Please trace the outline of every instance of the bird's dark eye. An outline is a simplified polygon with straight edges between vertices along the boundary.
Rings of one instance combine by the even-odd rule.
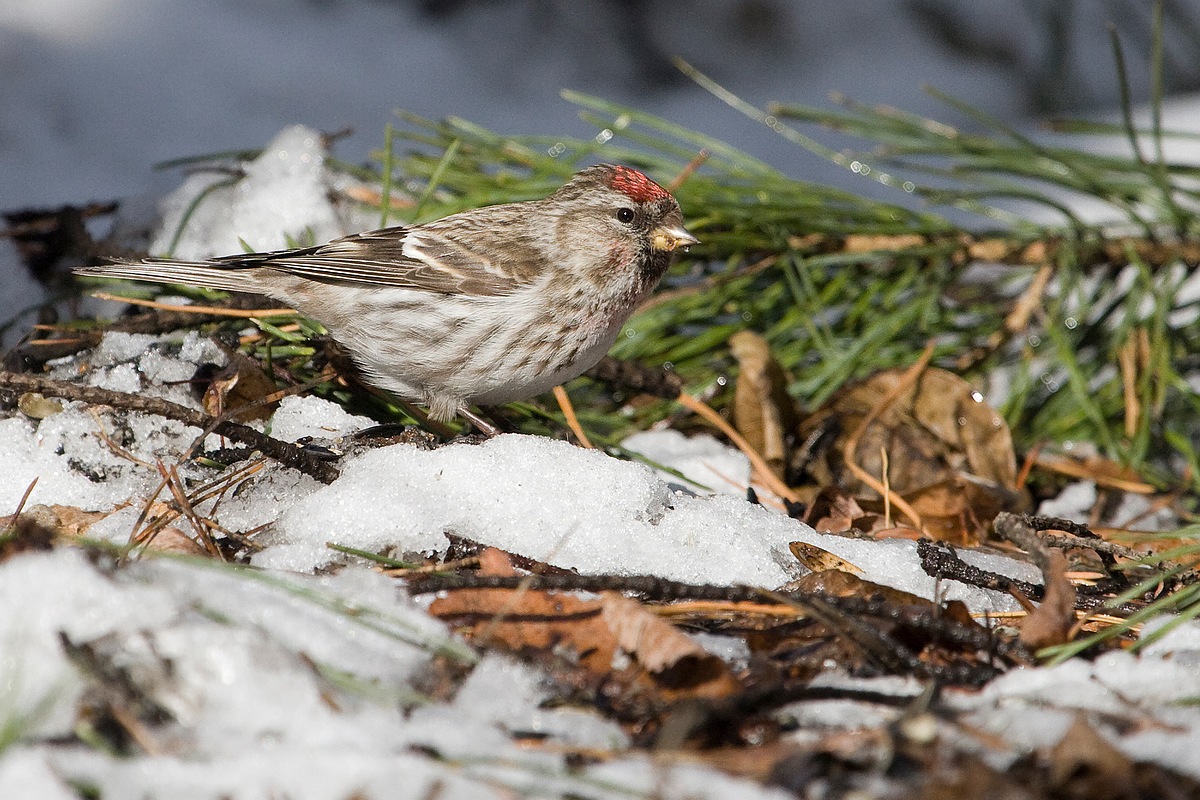
[[[635,217],[635,213],[632,208],[622,207],[616,211],[616,217],[621,223],[625,223],[627,224],[633,221]]]

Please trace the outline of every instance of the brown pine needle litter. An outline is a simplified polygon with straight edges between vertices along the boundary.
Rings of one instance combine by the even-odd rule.
[[[743,452],[751,462],[757,480],[782,499],[795,503],[799,502],[799,498],[794,491],[775,475],[766,462],[732,426],[718,413],[708,405],[686,393],[681,393],[675,400],[681,405],[702,417],[729,438],[739,450]]]
[[[553,388],[554,396],[563,414],[567,424],[578,440],[581,446],[587,449],[595,449],[580,423],[572,403],[567,392],[563,386],[559,385]]]

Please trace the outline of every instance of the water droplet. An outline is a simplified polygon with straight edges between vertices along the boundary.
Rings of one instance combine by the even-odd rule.
[[[600,144],[604,144],[613,138],[614,134],[611,129],[605,128],[598,133],[595,137],[595,141]]]
[[[975,402],[980,403],[984,400],[983,396],[980,392],[976,391],[972,391],[970,396]]]
[[[718,377],[716,380],[717,385],[723,387],[728,384],[728,378],[723,375]]]
[[[902,185],[903,190],[908,193],[911,193],[915,191],[916,187],[914,183],[910,181],[905,181]]]
[[[1067,317],[1064,321],[1066,328],[1070,330],[1074,330],[1078,325],[1078,321],[1073,317]]]
[[[1041,342],[1040,336],[1036,334],[1032,334],[1028,336],[1027,341],[1030,346],[1035,348],[1039,346]]]

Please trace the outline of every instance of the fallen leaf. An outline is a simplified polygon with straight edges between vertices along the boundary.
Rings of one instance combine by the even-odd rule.
[[[731,352],[740,367],[736,382],[732,412],[734,426],[756,452],[760,454],[777,476],[783,477],[787,457],[786,437],[795,431],[798,415],[795,400],[785,391],[790,379],[779,362],[772,354],[765,338],[751,331],[741,331],[732,335],[729,341]]]
[[[904,496],[921,516],[927,535],[939,540],[968,544],[1000,513],[1021,505],[1024,501],[1019,493],[1001,485],[978,480],[968,473],[956,473],[937,483],[909,491]]]
[[[864,531],[870,531],[874,526],[876,515],[868,513],[851,494],[831,485],[826,485],[817,494],[808,505],[802,520],[819,532],[838,533],[852,529]]]
[[[885,452],[887,460],[887,482],[891,491],[908,501],[926,524],[928,533],[942,539],[964,542],[982,539],[998,510],[1019,510],[1028,501],[1012,488],[1016,479],[1016,460],[1010,431],[1001,416],[982,400],[969,383],[944,370],[930,368],[924,371],[911,389],[902,393],[867,425],[858,440],[853,456],[858,467],[883,481]],[[862,483],[841,459],[846,438],[899,384],[907,371],[898,369],[880,372],[846,389],[801,424],[798,438],[805,439],[823,430],[834,429],[842,433],[827,440],[823,451],[808,459],[807,471],[820,486],[837,486],[853,495],[864,510],[877,514],[884,511],[878,492]],[[856,521],[854,527],[871,530],[876,526]]]
[[[91,512],[72,506],[56,504],[48,505],[37,504],[27,509],[21,516],[29,515],[38,522],[54,530],[56,534],[71,537],[78,537],[84,535],[92,524],[108,516],[108,512]]]
[[[1033,650],[1066,642],[1075,621],[1074,607],[1076,595],[1075,589],[1066,577],[1068,562],[1061,550],[1051,550],[1048,554],[1049,564],[1044,571],[1045,593],[1042,602],[1021,623],[1019,640]]]
[[[18,409],[29,418],[39,420],[44,419],[63,410],[62,402],[56,399],[48,398],[39,393],[27,392],[20,395],[18,399]]]
[[[478,555],[479,563],[479,573],[483,575],[504,576],[511,576],[516,574],[510,555],[504,551],[497,548],[488,546],[483,548]]]
[[[789,543],[789,550],[797,559],[800,563],[814,573],[830,570],[836,570],[859,576],[863,574],[860,568],[828,551],[814,545],[799,541]]]
[[[613,680],[631,691],[654,694],[661,702],[673,702],[686,697],[723,698],[740,687],[723,661],[704,650],[695,641],[636,602],[615,593],[606,593],[597,599],[582,599],[570,594],[523,589],[466,589],[449,592],[432,603],[429,611],[468,638],[518,654],[547,656],[556,659],[560,668],[577,667],[587,672],[594,687]]]
[[[817,592],[838,597],[859,597],[867,599],[879,599],[894,605],[921,607],[929,609],[932,614],[936,609],[932,602],[914,594],[873,582],[840,570],[826,570],[819,572],[813,572],[787,584],[789,590],[804,592]]]
[[[168,526],[157,532],[153,539],[147,547],[154,551],[184,555],[206,557],[211,555],[206,548],[179,528],[174,526]]]
[[[695,693],[704,696],[724,696],[738,687],[722,660],[708,652],[693,639],[648,610],[641,604],[614,592],[607,592],[602,595],[603,619],[619,648],[631,656],[663,685],[679,688],[690,687],[699,690]]]
[[[203,408],[211,416],[220,416],[228,410],[250,406],[245,411],[234,414],[232,418],[239,421],[262,420],[270,417],[279,403],[265,403],[254,405],[277,390],[275,385],[258,362],[239,352],[231,350],[227,352],[230,362],[213,376],[203,395]]]

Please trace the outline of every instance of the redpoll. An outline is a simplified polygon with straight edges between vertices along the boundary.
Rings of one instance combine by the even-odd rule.
[[[552,195],[540,200],[498,205],[458,213],[421,225],[393,227],[351,235],[316,247],[191,261],[153,258],[81,268],[78,274],[191,285],[271,296],[321,322],[363,370],[369,382],[404,399],[426,404],[435,420],[448,420],[458,412],[473,419],[466,406],[499,404],[538,395],[586,371],[608,351],[628,317],[659,281],[677,251],[698,241],[684,229],[679,203],[664,189],[636,169],[601,164],[581,171]]]

